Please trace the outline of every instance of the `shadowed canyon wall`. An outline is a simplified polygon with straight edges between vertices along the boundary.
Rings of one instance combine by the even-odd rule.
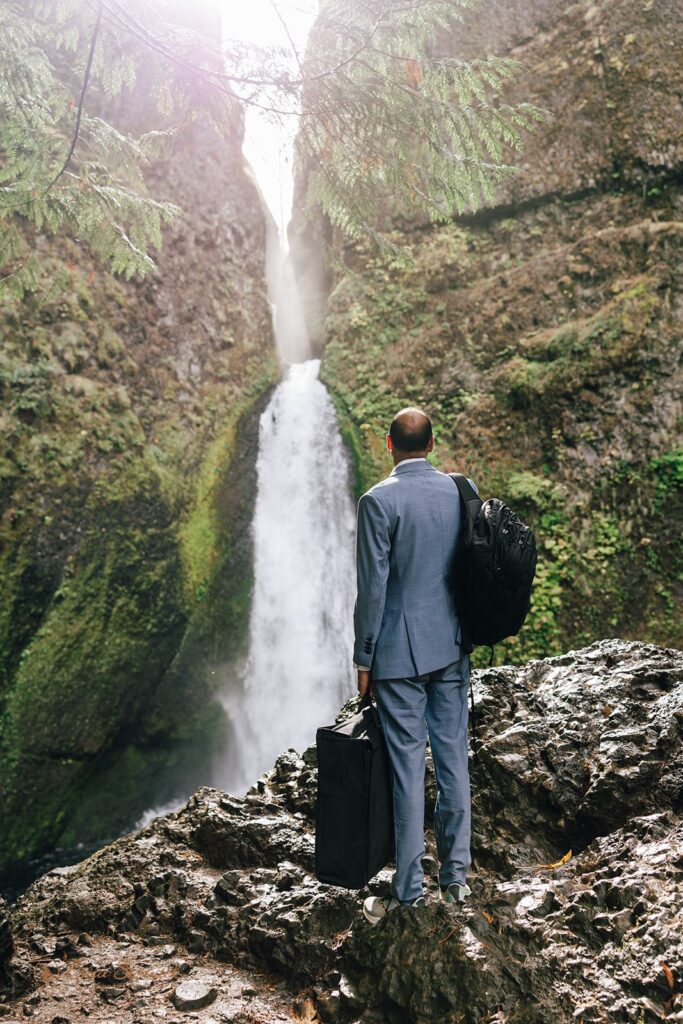
[[[508,95],[546,107],[554,115],[512,160],[521,168],[490,207],[441,227],[409,220],[394,211],[388,222],[397,242],[412,245],[416,265],[409,271],[392,270],[360,246],[349,247],[345,257],[359,273],[337,281],[328,300],[321,376],[334,396],[345,437],[355,457],[358,494],[391,470],[383,439],[393,413],[403,404],[422,404],[434,419],[437,444],[433,460],[443,471],[467,470],[485,494],[507,499],[537,530],[541,555],[530,617],[521,635],[503,645],[498,658],[515,662],[561,651],[611,634],[681,646],[681,564],[675,524],[681,509],[680,361],[683,335],[682,67],[683,15],[679,4],[660,0],[563,4],[519,1],[488,4],[442,45],[443,51],[469,57],[495,52],[525,61],[529,73]],[[310,247],[312,236],[301,223],[297,231]]]
[[[246,644],[251,574],[249,524],[254,498],[258,417],[278,376],[264,276],[265,225],[258,195],[242,164],[240,122],[237,116],[229,143],[199,122],[187,130],[170,159],[150,169],[150,190],[181,205],[184,215],[166,231],[157,269],[142,283],[126,283],[110,274],[70,239],[37,238],[36,243],[55,276],[53,294],[2,299],[0,367],[0,577],[3,595],[0,617],[0,863],[6,867],[43,850],[101,839],[125,829],[145,808],[206,781],[208,760],[225,727],[225,714],[211,695],[223,665]]]

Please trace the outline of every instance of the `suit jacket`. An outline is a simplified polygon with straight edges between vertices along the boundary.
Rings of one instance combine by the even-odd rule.
[[[362,495],[358,503],[356,554],[357,576],[357,596],[354,612],[354,662],[371,668],[373,679],[398,678],[431,672],[459,660],[465,653],[460,646],[461,628],[453,600],[447,584],[447,575],[457,542],[461,519],[459,493],[452,479],[432,466],[425,458],[405,459],[396,465],[389,476]]]

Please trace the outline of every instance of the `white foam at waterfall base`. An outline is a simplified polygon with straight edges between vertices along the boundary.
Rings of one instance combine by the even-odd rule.
[[[250,626],[250,648],[243,674],[242,693],[225,693],[222,701],[233,727],[230,753],[218,785],[237,793],[252,785],[282,751],[292,747],[300,751],[315,742],[316,727],[333,721],[342,702],[354,693],[352,664],[353,634],[355,511],[349,488],[349,458],[340,437],[335,411],[330,396],[318,378],[320,359],[291,365],[260,420],[257,468],[258,490],[253,522],[254,584]]]

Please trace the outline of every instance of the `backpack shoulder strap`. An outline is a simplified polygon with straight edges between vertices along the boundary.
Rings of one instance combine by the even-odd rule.
[[[481,504],[481,500],[463,473],[450,473],[449,475],[456,485],[464,503],[466,504],[471,501],[475,501]]]
[[[459,498],[462,502],[461,507],[464,518],[463,527],[460,537],[460,544],[468,546],[472,543],[475,530],[476,520],[483,503],[480,497],[463,474],[456,473],[449,474],[456,485],[459,493]]]

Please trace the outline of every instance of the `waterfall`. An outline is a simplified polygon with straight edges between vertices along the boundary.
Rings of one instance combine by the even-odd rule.
[[[261,195],[266,219],[266,275],[276,344],[284,374],[260,420],[257,462],[257,493],[252,524],[254,575],[248,654],[243,664],[225,666],[223,687],[217,694],[230,723],[227,750],[215,766],[211,784],[234,793],[244,792],[273,764],[277,755],[291,747],[301,751],[315,742],[316,727],[333,721],[342,702],[354,693],[353,635],[355,507],[351,496],[349,455],[343,445],[332,400],[319,377],[320,361],[312,355],[291,258],[287,250],[286,226],[291,212],[294,120],[274,120],[252,105],[246,112],[244,150]],[[282,28],[268,3],[254,0],[251,7],[230,8],[229,34],[248,39],[255,26],[286,48],[296,27],[302,52],[315,9],[304,4],[287,8],[291,36],[277,40],[274,33]],[[148,810],[137,823],[137,828],[177,806],[177,802]]]
[[[319,377],[320,361],[312,355],[293,265],[287,247],[287,222],[291,214],[293,192],[292,169],[296,119],[274,119],[253,106],[246,113],[244,150],[262,197],[267,223],[266,275],[276,344],[284,374],[260,420],[257,465],[257,493],[252,524],[254,575],[248,655],[230,676],[220,698],[231,725],[227,755],[215,771],[215,784],[233,792],[244,792],[290,746],[300,751],[315,742],[316,727],[333,721],[342,702],[354,693],[353,636],[355,507],[351,496],[349,455],[343,445],[332,400]],[[315,13],[315,5],[288,5],[289,36],[274,40],[287,47],[297,35],[301,53]],[[266,4],[259,9],[269,33],[281,32],[281,26]],[[229,30],[234,34],[239,27],[233,11]]]
[[[352,614],[355,595],[353,553],[355,518],[349,491],[348,457],[340,437],[334,408],[324,385],[318,380],[319,359],[291,365],[260,420],[257,467],[258,489],[253,522],[254,555],[254,587],[250,626],[250,648],[245,668],[242,695],[231,693],[224,703],[233,725],[232,746],[226,770],[226,788],[236,791],[246,790],[280,753],[291,746],[300,751],[315,741],[315,727],[333,721],[342,701],[352,694]]]
[[[301,752],[315,741],[316,727],[333,721],[342,702],[354,693],[353,650],[353,606],[355,598],[355,507],[351,496],[349,455],[341,439],[335,410],[327,389],[319,379],[320,359],[307,358],[286,365],[283,352],[309,351],[308,339],[294,336],[292,324],[304,322],[297,310],[298,296],[288,257],[282,248],[276,230],[269,233],[271,271],[268,276],[274,328],[280,354],[287,368],[259,422],[256,499],[251,527],[254,553],[254,584],[250,620],[248,655],[243,664],[226,666],[224,687],[217,695],[230,723],[227,751],[215,766],[211,784],[237,794],[245,792],[282,752],[292,747]],[[178,800],[148,810],[135,825],[137,829],[180,805]],[[288,325],[284,335],[278,329],[278,324]]]
[[[214,784],[231,792],[245,792],[274,761],[278,754],[292,747],[300,751],[315,742],[316,727],[333,721],[342,702],[353,694],[353,636],[355,508],[351,497],[349,456],[342,442],[333,402],[319,377],[320,359],[312,358],[293,267],[274,222],[267,232],[267,278],[276,344],[285,372],[260,420],[257,465],[257,494],[252,525],[254,576],[248,657],[228,686],[219,696],[230,722],[229,749],[215,772]]]

